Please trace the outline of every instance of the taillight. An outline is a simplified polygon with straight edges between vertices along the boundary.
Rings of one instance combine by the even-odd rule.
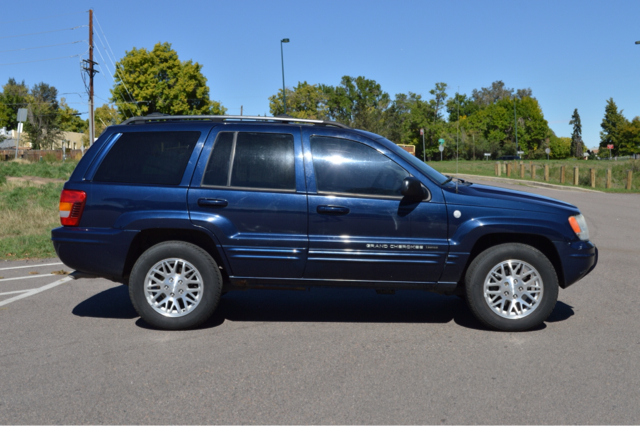
[[[63,226],[78,226],[83,212],[86,200],[86,194],[84,191],[72,190],[63,190],[61,194],[59,208],[60,219]]]

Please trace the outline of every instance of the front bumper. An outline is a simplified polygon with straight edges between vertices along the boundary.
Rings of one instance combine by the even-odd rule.
[[[598,248],[590,241],[578,241],[570,243],[560,242],[555,242],[556,247],[562,264],[564,279],[560,284],[562,288],[566,288],[583,278],[593,270],[597,264],[598,258]]]

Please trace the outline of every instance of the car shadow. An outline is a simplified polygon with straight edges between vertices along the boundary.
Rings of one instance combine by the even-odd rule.
[[[372,289],[336,288],[314,288],[309,291],[261,290],[232,291],[221,298],[218,308],[211,318],[201,325],[198,329],[216,328],[226,320],[242,322],[333,322],[366,323],[446,323],[453,321],[462,327],[479,330],[489,330],[475,318],[463,300],[455,296],[445,296],[423,291],[401,290],[392,295],[379,295]],[[140,318],[130,301],[127,286],[117,286],[95,295],[78,304],[72,311],[74,315],[85,317],[124,319],[138,318],[136,325],[143,328],[153,328]],[[574,315],[572,307],[559,301],[547,322],[556,322],[563,321]],[[531,331],[544,329],[547,325],[543,324]]]

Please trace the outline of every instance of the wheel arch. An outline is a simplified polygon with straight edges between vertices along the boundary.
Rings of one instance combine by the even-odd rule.
[[[155,228],[142,230],[138,233],[130,245],[125,261],[123,271],[123,282],[128,285],[129,276],[137,259],[149,248],[160,243],[168,241],[184,241],[195,245],[201,248],[211,255],[218,265],[224,281],[227,281],[229,276],[228,264],[219,247],[212,238],[205,232],[193,229]]]
[[[477,240],[472,248],[461,276],[461,280],[458,284],[458,288],[464,288],[464,278],[470,265],[477,256],[488,248],[502,244],[509,243],[519,243],[531,246],[543,253],[547,257],[554,267],[561,288],[565,288],[565,278],[561,260],[556,248],[552,241],[543,236],[534,234],[514,233],[490,233],[482,236]]]

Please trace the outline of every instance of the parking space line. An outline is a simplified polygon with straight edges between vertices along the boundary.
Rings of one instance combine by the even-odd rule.
[[[58,274],[36,274],[32,275],[19,277],[9,278],[0,279],[0,282],[9,281],[38,278],[52,276],[54,276]]]
[[[63,265],[63,263],[61,262],[55,262],[57,263],[39,264],[13,267],[5,268],[0,268],[0,271],[16,269],[27,268],[32,268],[44,266]]]
[[[34,289],[26,289],[28,290],[23,290],[13,291],[1,293],[0,292],[0,296],[8,295],[13,294],[28,292]]]
[[[66,277],[52,283],[29,291],[19,295],[6,300],[0,302],[0,307],[4,306],[15,301],[28,297],[47,290],[69,281],[71,281],[73,278],[69,276]]]

